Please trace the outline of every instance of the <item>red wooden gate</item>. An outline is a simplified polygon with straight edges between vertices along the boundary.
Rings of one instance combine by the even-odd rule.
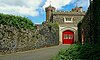
[[[63,44],[73,44],[74,42],[74,32],[70,31],[71,30],[67,30],[63,32],[62,33],[62,38]]]

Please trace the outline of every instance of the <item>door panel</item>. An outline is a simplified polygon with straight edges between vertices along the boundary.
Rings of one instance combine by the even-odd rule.
[[[71,30],[67,30],[63,32],[62,35],[63,44],[73,44],[74,42],[74,32],[70,31]]]

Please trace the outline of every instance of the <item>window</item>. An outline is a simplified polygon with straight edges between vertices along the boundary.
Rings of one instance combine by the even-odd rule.
[[[73,18],[71,17],[72,18],[68,17],[66,18],[65,16],[64,18],[64,22],[73,22]]]
[[[69,34],[64,34],[64,39],[73,39],[73,35]]]
[[[66,21],[71,21],[71,18],[66,18]]]
[[[69,35],[69,39],[73,39],[73,35]]]
[[[64,39],[68,39],[69,38],[68,34],[65,34],[64,37]]]

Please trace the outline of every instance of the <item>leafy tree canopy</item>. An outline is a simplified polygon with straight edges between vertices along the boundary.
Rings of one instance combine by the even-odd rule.
[[[17,27],[19,29],[23,29],[21,28],[25,29],[29,29],[33,30],[34,29],[34,25],[30,19],[29,21],[29,19],[24,17],[11,15],[5,14],[0,14],[0,24],[12,26]]]

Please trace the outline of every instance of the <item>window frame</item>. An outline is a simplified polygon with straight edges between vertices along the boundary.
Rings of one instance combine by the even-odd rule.
[[[73,23],[73,17],[64,17],[64,22]],[[69,21],[65,20],[68,18],[72,19]]]

